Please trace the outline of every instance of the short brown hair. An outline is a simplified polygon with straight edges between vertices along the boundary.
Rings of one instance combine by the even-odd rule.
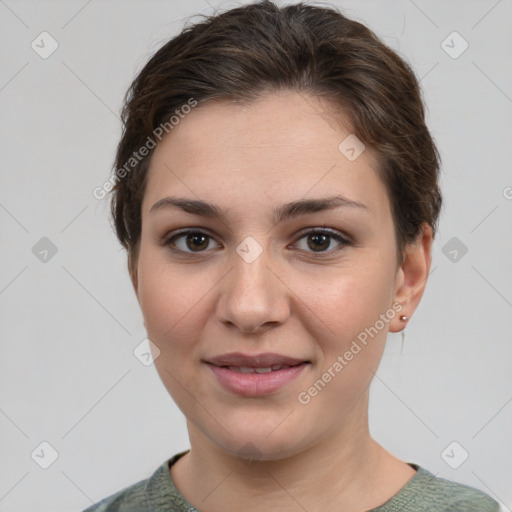
[[[128,251],[128,264],[131,275],[135,271],[141,232],[141,206],[152,152],[138,161],[129,172],[117,173],[135,153],[143,146],[156,128],[168,120],[170,115],[193,98],[201,104],[213,100],[252,101],[272,91],[289,90],[325,97],[347,115],[354,134],[378,155],[380,176],[389,194],[396,236],[399,263],[403,262],[403,252],[407,244],[415,241],[425,223],[430,224],[435,235],[442,199],[438,184],[440,157],[425,122],[425,113],[419,84],[409,65],[365,26],[346,17],[334,7],[322,7],[301,3],[279,7],[269,0],[264,0],[206,17],[201,22],[187,26],[153,55],[132,83],[126,94],[122,111],[123,133],[117,149],[114,170],[117,174],[112,192],[111,211],[118,239]]]

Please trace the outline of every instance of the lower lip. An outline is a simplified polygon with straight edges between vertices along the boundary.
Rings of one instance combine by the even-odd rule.
[[[299,365],[284,369],[259,374],[257,373],[249,373],[249,374],[233,371],[227,368],[208,364],[222,386],[229,391],[243,396],[254,397],[262,396],[270,394],[279,390],[298,376],[304,369],[308,363],[301,363]]]

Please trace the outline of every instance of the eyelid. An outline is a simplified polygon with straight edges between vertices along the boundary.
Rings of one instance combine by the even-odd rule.
[[[192,251],[185,251],[172,247],[172,242],[177,239],[184,236],[191,234],[198,234],[203,235],[207,237],[212,240],[216,241],[214,236],[207,231],[203,228],[193,228],[185,228],[176,232],[175,231],[163,237],[160,243],[165,247],[175,253],[184,254],[189,254],[198,255],[205,254],[209,251],[200,251],[196,252]]]
[[[336,253],[340,250],[348,246],[353,246],[354,244],[350,238],[342,232],[332,228],[328,228],[324,226],[320,227],[311,227],[301,230],[297,235],[294,245],[306,236],[309,235],[327,235],[332,239],[336,241],[339,245],[335,248],[324,251],[305,251],[308,257],[319,258],[325,257],[326,258]]]
[[[296,234],[295,239],[292,245],[294,245],[303,238],[308,235],[315,235],[322,234],[330,236],[342,246],[325,251],[304,251],[309,255],[315,257],[319,257],[331,255],[341,248],[346,246],[355,245],[349,237],[336,229],[325,227],[325,225],[304,228]],[[185,251],[172,247],[172,242],[180,237],[192,234],[198,234],[203,235],[217,242],[214,235],[210,234],[207,229],[189,227],[170,234],[163,237],[160,244],[167,247],[174,253],[200,255],[208,253],[210,251]]]
[[[350,237],[344,233],[336,229],[327,227],[323,226],[317,226],[305,228],[297,233],[297,239],[303,238],[305,235],[312,234],[323,234],[328,235],[336,239],[337,238],[341,239],[341,241],[347,244],[352,243]]]

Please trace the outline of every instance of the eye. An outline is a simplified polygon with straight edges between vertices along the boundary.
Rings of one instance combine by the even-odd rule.
[[[351,242],[345,238],[337,231],[326,228],[309,230],[300,237],[299,242],[304,240],[305,242],[300,249],[308,252],[312,252],[314,256],[321,256],[325,253],[331,253],[351,244]],[[334,240],[338,245],[333,249],[329,250],[329,248]]]
[[[329,254],[341,249],[345,246],[351,245],[350,241],[344,237],[337,231],[323,227],[323,228],[312,229],[303,233],[296,244],[298,244],[300,249],[310,253],[310,255],[322,257],[325,254]],[[162,242],[167,247],[174,252],[181,253],[203,253],[212,248],[210,243],[214,240],[212,236],[205,232],[197,229],[187,229],[173,235]],[[334,240],[337,245],[334,249],[330,248]],[[217,248],[221,247],[217,243]]]
[[[171,250],[178,252],[193,253],[205,252],[209,248],[210,242],[214,239],[209,235],[202,231],[194,229],[189,229],[176,234],[164,241],[164,245],[169,246]]]

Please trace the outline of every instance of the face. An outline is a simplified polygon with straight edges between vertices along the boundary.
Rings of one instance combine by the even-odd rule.
[[[214,446],[234,455],[253,445],[262,459],[277,459],[303,451],[341,431],[351,436],[366,418],[368,387],[382,355],[388,329],[400,331],[398,316],[412,313],[415,303],[405,289],[422,273],[398,267],[393,223],[388,195],[376,171],[376,158],[367,147],[354,161],[338,148],[351,131],[330,117],[327,105],[310,96],[291,92],[271,95],[250,104],[209,103],[192,110],[154,150],[142,207],[142,230],[134,284],[149,338],[161,352],[154,362],[163,383],[198,435]]]

